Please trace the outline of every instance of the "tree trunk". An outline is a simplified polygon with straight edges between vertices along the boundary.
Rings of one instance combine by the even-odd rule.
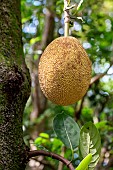
[[[23,113],[26,102],[30,93],[30,82],[29,73],[24,62],[22,42],[21,22],[20,7],[20,0],[14,0],[10,1],[6,0],[0,0],[0,170],[24,170],[26,165],[27,159],[27,148],[24,143],[23,139],[22,122]]]

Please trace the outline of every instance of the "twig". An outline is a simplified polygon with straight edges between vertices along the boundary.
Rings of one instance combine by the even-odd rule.
[[[78,111],[75,112],[75,115],[76,121],[80,119],[81,112],[82,110],[85,97],[86,96],[84,96],[81,101]]]
[[[101,73],[103,74],[99,74],[93,77],[92,78],[90,84],[90,86],[101,78],[105,76],[107,74],[105,73]]]
[[[77,4],[72,4],[74,5],[68,6],[67,5],[66,9],[69,10],[73,8],[77,7]]]
[[[91,79],[90,86],[101,78],[105,76],[105,74],[106,76],[108,71],[113,65],[113,63],[111,63],[109,67],[104,73],[100,74],[99,74],[95,76]]]
[[[28,153],[28,157],[29,159],[36,156],[41,156],[39,155],[43,156],[52,157],[50,158],[54,159],[58,160],[62,162],[71,170],[75,170],[75,169],[70,161],[61,156],[54,153],[41,150],[33,150],[35,151],[31,151]]]
[[[92,84],[96,83],[98,80],[106,75],[109,75],[107,73],[109,69],[113,66],[113,63],[111,63],[109,67],[104,73],[100,74],[97,75],[92,78],[90,84],[90,86],[91,88]],[[77,121],[79,119],[81,114],[81,109],[82,111],[84,101],[86,94],[85,95],[83,98],[82,98],[80,106],[78,110],[78,111],[75,112],[75,117]]]
[[[69,9],[67,9],[68,4],[68,0],[64,0],[64,33],[65,37],[69,36],[69,24],[70,20]]]

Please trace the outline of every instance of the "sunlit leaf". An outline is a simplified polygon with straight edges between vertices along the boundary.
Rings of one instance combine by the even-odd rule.
[[[84,0],[80,0],[80,1],[77,7],[77,10],[80,10],[82,4]]]
[[[49,135],[46,133],[40,133],[39,136],[44,138],[49,139]]]
[[[35,37],[37,38],[32,38],[30,41],[30,43],[31,45],[37,42],[38,41],[40,41],[40,37]]]
[[[88,154],[81,162],[76,169],[77,170],[87,170],[88,169],[88,165],[89,165],[92,159],[92,154]]]
[[[100,156],[101,146],[101,142],[100,135],[96,127],[92,122],[89,122],[85,124],[82,128],[80,132],[80,142],[79,144],[80,156],[83,158],[81,159],[85,158],[90,152],[92,155],[92,160],[88,168],[89,170],[93,170],[97,164],[99,160]]]

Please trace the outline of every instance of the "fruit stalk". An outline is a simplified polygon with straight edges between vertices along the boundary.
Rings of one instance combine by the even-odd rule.
[[[70,18],[69,13],[69,9],[67,9],[68,4],[68,0],[64,0],[64,35],[65,37],[69,36],[69,26]]]

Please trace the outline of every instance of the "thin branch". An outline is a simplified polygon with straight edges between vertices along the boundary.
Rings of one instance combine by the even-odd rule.
[[[74,5],[68,6],[64,9],[66,10],[69,10],[73,8],[76,8],[76,10],[79,10],[84,0],[80,0],[79,5],[78,3],[78,7],[77,4],[72,4]]]
[[[109,69],[113,66],[113,63],[111,63],[109,67],[104,73],[100,74],[99,74],[95,76],[91,79],[90,86],[101,78],[105,76],[105,75],[109,75],[107,73]]]
[[[101,78],[105,76],[107,74],[105,73],[101,73],[103,74],[99,74],[93,77],[92,78],[90,84],[90,86]]]
[[[97,82],[98,80],[106,75],[110,75],[106,73],[108,72],[108,70],[113,66],[113,62],[112,64],[111,62],[109,68],[104,72],[105,73],[99,74],[95,76],[91,79],[90,86],[91,88],[91,85]],[[84,101],[86,94],[85,95],[82,99],[81,102],[81,103],[79,107],[78,111],[75,112],[75,117],[77,121],[79,119],[81,114],[81,109],[82,111]],[[111,75],[112,75],[112,74],[111,73]]]
[[[61,156],[54,153],[41,150],[33,150],[35,151],[30,151],[28,155],[28,157],[29,159],[36,156],[41,156],[39,155],[43,156],[52,157],[50,158],[54,159],[58,160],[62,162],[71,170],[75,170],[75,169],[70,161]]]
[[[68,6],[67,5],[66,9],[69,10],[73,8],[77,7],[77,4],[72,4],[74,5]]]
[[[78,111],[75,112],[75,115],[76,121],[80,119],[81,112],[83,107],[84,100],[86,95],[82,98]]]

